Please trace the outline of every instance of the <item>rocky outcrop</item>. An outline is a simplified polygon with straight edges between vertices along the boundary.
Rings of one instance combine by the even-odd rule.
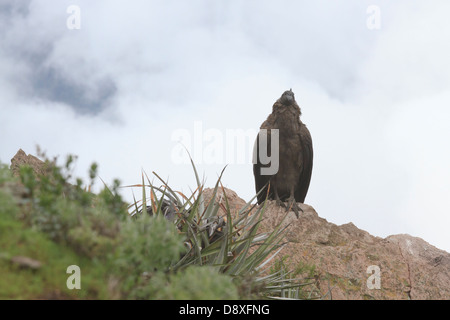
[[[36,157],[30,154],[28,155],[20,148],[15,155],[11,160],[11,164],[10,169],[14,176],[19,176],[21,166],[27,165],[31,167],[37,176],[45,174],[46,169],[47,167],[45,163]]]
[[[325,297],[335,299],[450,299],[450,254],[431,245],[422,239],[405,234],[391,236],[384,238],[374,236],[350,223],[342,225],[336,225],[320,217],[310,205],[300,204],[303,211],[298,219],[292,211],[286,215],[286,210],[275,205],[274,201],[268,201],[261,227],[263,231],[270,231],[280,223],[288,225],[286,239],[288,243],[280,253],[288,270],[293,270],[301,277],[314,279],[318,291]],[[231,190],[224,188],[231,208],[240,208],[246,203]],[[206,197],[213,193],[210,189],[205,191]],[[221,199],[221,190],[216,199]]]

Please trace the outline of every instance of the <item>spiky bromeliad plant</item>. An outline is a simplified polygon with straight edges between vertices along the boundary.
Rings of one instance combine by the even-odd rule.
[[[213,191],[211,199],[205,199],[204,192],[204,186],[200,181],[195,166],[191,158],[192,165],[197,181],[197,189],[188,197],[180,192],[172,190],[166,182],[153,172],[162,185],[158,187],[153,184],[145,173],[142,174],[142,184],[132,186],[142,188],[142,201],[135,201],[131,208],[131,216],[137,217],[142,214],[161,215],[172,221],[185,239],[185,244],[188,248],[187,253],[169,267],[169,271],[174,272],[180,271],[192,265],[208,266],[216,268],[217,272],[231,276],[237,284],[241,292],[241,296],[255,298],[297,298],[299,288],[310,283],[300,283],[295,279],[290,279],[290,273],[283,270],[270,274],[266,266],[280,251],[284,247],[283,239],[285,227],[278,225],[272,232],[264,233],[259,232],[259,227],[266,205],[258,207],[251,204],[256,196],[236,213],[231,212],[226,193],[222,192],[224,201],[215,201],[219,188],[223,188],[220,181],[224,170],[220,175]],[[219,215],[220,206],[227,215]],[[147,196],[146,188],[150,188],[150,195]],[[144,174],[149,183],[145,184]]]

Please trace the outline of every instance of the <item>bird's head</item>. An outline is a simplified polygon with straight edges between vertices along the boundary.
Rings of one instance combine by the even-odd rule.
[[[290,105],[294,103],[295,103],[295,97],[293,92],[291,88],[290,90],[284,92],[281,97],[280,96],[279,102],[285,105]]]

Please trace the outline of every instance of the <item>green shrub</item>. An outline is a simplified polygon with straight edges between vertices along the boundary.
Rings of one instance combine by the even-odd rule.
[[[181,255],[185,252],[185,247],[183,244],[183,237],[179,235],[178,231],[173,223],[169,222],[161,216],[156,216],[142,215],[135,218],[130,218],[122,223],[120,241],[116,253],[115,263],[118,274],[122,275],[125,292],[133,292],[134,288],[145,284],[145,275],[150,275],[158,271],[164,272],[168,271],[173,264],[179,260]]]
[[[120,182],[116,180],[111,191],[106,185],[98,196],[82,188],[83,182],[80,178],[76,179],[76,186],[69,183],[72,176],[72,167],[75,157],[68,156],[64,166],[60,167],[46,159],[46,174],[36,176],[31,167],[26,166],[20,167],[20,177],[30,196],[30,209],[25,216],[25,221],[35,228],[45,233],[52,239],[70,246],[79,253],[89,257],[101,258],[112,252],[115,246],[120,229],[120,220],[118,216],[126,217],[127,213],[125,205],[117,191]],[[89,171],[92,186],[97,170],[97,166],[94,162]]]
[[[278,254],[283,246],[284,229],[281,228],[281,223],[272,232],[260,233],[258,229],[265,209],[265,205],[255,208],[251,203],[256,197],[249,202],[236,214],[231,212],[225,192],[223,191],[225,215],[219,216],[219,204],[215,201],[223,171],[216,184],[213,192],[212,199],[204,199],[203,191],[204,186],[200,183],[196,169],[192,163],[198,186],[189,197],[173,190],[156,174],[155,175],[162,183],[161,187],[154,186],[147,177],[148,184],[144,184],[144,173],[142,179],[142,185],[134,185],[142,188],[143,200],[134,202],[134,209],[131,214],[137,217],[150,215],[164,217],[171,221],[178,229],[189,249],[169,270],[173,273],[178,272],[182,275],[186,268],[194,265],[199,266],[211,266],[220,274],[225,275],[232,279],[238,290],[239,298],[271,298],[282,297],[282,293],[300,286],[295,279],[291,279],[288,273],[278,272],[270,274],[264,266]],[[166,210],[173,207],[176,214],[169,214]],[[151,189],[147,193],[146,188]]]
[[[209,266],[191,266],[183,271],[169,276],[159,276],[149,281],[152,289],[152,296],[154,299],[181,300],[206,300],[239,299],[237,286],[233,283],[232,277],[222,274],[216,268]]]
[[[12,189],[14,185],[14,179],[12,176],[10,171],[7,166],[0,163],[0,215],[16,216],[18,212],[17,202],[14,198]]]

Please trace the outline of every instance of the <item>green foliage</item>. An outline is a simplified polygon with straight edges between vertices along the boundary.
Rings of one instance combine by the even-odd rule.
[[[233,281],[241,298],[271,298],[280,297],[288,288],[297,288],[303,285],[289,278],[286,273],[278,273],[267,275],[267,270],[263,267],[276,256],[283,246],[282,240],[284,233],[281,224],[270,233],[259,233],[258,228],[266,206],[255,207],[250,204],[254,199],[249,202],[237,213],[232,213],[225,192],[223,192],[225,205],[221,208],[227,213],[219,216],[219,205],[215,200],[220,186],[221,174],[214,188],[212,198],[205,200],[203,192],[204,186],[201,184],[194,164],[192,162],[198,185],[197,189],[188,197],[178,192],[173,191],[158,175],[153,173],[164,184],[160,187],[154,186],[147,177],[148,184],[144,185],[144,174],[142,185],[134,185],[142,188],[143,200],[134,202],[132,215],[137,216],[150,214],[154,216],[165,217],[173,222],[184,238],[189,250],[178,262],[170,267],[170,272],[182,272],[190,266],[211,266],[221,274],[229,276]],[[176,212],[173,218],[169,218],[171,204]],[[150,193],[150,200],[146,197]],[[151,189],[148,193],[145,188]]]
[[[286,278],[292,279],[292,283],[296,278],[303,284],[295,286],[289,285],[284,285],[279,288],[279,297],[282,299],[319,299],[323,298],[322,294],[317,286],[317,279],[316,266],[301,262],[297,264],[295,270],[289,271],[286,266],[287,262],[290,260],[290,256],[284,256],[274,263],[271,268],[271,274],[279,274]]]
[[[115,264],[118,274],[122,275],[124,286],[124,290],[134,295],[135,288],[141,286],[144,282],[144,275],[159,271],[167,271],[172,264],[177,261],[185,250],[183,243],[183,238],[179,235],[175,226],[170,222],[160,216],[151,217],[146,215],[135,218],[131,218],[122,224],[120,245],[117,249]]]
[[[13,212],[4,210],[5,201],[0,201],[0,299],[107,299],[110,295],[108,288],[108,268],[103,264],[97,263],[88,258],[78,255],[69,247],[58,244],[51,240],[43,233],[29,228],[11,214],[19,211],[17,205]],[[82,273],[82,290],[69,290],[66,286],[67,275],[66,270],[68,266],[75,264],[81,267]],[[43,266],[38,270],[19,269],[8,261],[13,256],[25,256],[40,261]],[[11,203],[15,200],[10,196],[7,203]]]
[[[89,185],[84,189],[82,178],[73,179],[72,174],[75,156],[68,156],[63,166],[57,166],[55,161],[45,160],[45,173],[37,176],[31,167],[20,167],[20,180],[27,193],[26,199],[19,199],[11,193],[8,184],[16,183],[5,165],[0,165],[0,221],[13,223],[17,234],[12,235],[7,232],[0,233],[0,243],[13,253],[14,244],[8,241],[24,234],[26,238],[22,243],[27,247],[24,254],[34,256],[50,265],[42,270],[37,282],[43,289],[35,288],[25,295],[10,291],[0,292],[0,297],[34,297],[47,290],[55,290],[56,282],[65,290],[65,283],[57,282],[68,275],[60,272],[71,264],[83,265],[83,279],[89,267],[91,292],[84,292],[79,297],[145,299],[250,299],[286,297],[286,291],[303,286],[290,278],[290,274],[281,270],[269,271],[266,267],[282,249],[284,230],[279,226],[269,233],[260,233],[258,229],[265,209],[264,205],[256,208],[249,202],[238,212],[231,212],[225,192],[222,205],[215,201],[221,185],[220,176],[215,186],[212,199],[206,199],[195,166],[193,165],[198,187],[190,196],[174,191],[156,173],[155,175],[162,183],[161,187],[154,186],[147,177],[148,185],[142,175],[142,199],[129,206],[130,214],[119,194],[120,181],[115,180],[111,186],[105,185],[98,195],[89,192],[97,175],[98,165],[94,163],[89,170]],[[7,281],[21,282],[20,277],[15,270],[0,264],[0,270],[5,272]],[[45,272],[58,272],[57,281],[50,280]],[[39,249],[33,248],[33,238],[37,239]],[[70,258],[54,258],[59,254]],[[219,214],[220,205],[225,214]]]
[[[4,215],[14,216],[17,214],[18,210],[17,206],[11,195],[3,190],[0,190],[0,216],[6,216]]]
[[[198,300],[214,300],[229,299],[234,300],[239,298],[238,292],[237,288],[230,277],[220,273],[216,268],[208,266],[198,267],[200,266],[189,266],[186,270],[167,276],[160,274],[154,277],[151,282],[152,294],[155,299]]]
[[[13,180],[11,173],[7,166],[1,163],[0,164],[0,216],[12,216],[16,214],[18,209],[11,193],[9,185]]]
[[[117,191],[119,182],[115,181],[111,191],[106,185],[103,191],[97,196],[82,189],[83,181],[78,178],[75,185],[68,183],[72,177],[72,169],[75,157],[69,154],[63,167],[59,167],[53,162],[46,160],[46,173],[37,177],[30,167],[26,166],[20,167],[20,177],[30,196],[30,210],[25,216],[25,221],[32,226],[45,233],[53,240],[69,245],[78,252],[90,257],[101,257],[111,252],[117,241],[115,237],[119,234],[120,220],[116,218],[120,213],[124,218],[127,214],[125,205]],[[91,186],[97,172],[97,164],[92,164],[89,173],[91,180]]]

